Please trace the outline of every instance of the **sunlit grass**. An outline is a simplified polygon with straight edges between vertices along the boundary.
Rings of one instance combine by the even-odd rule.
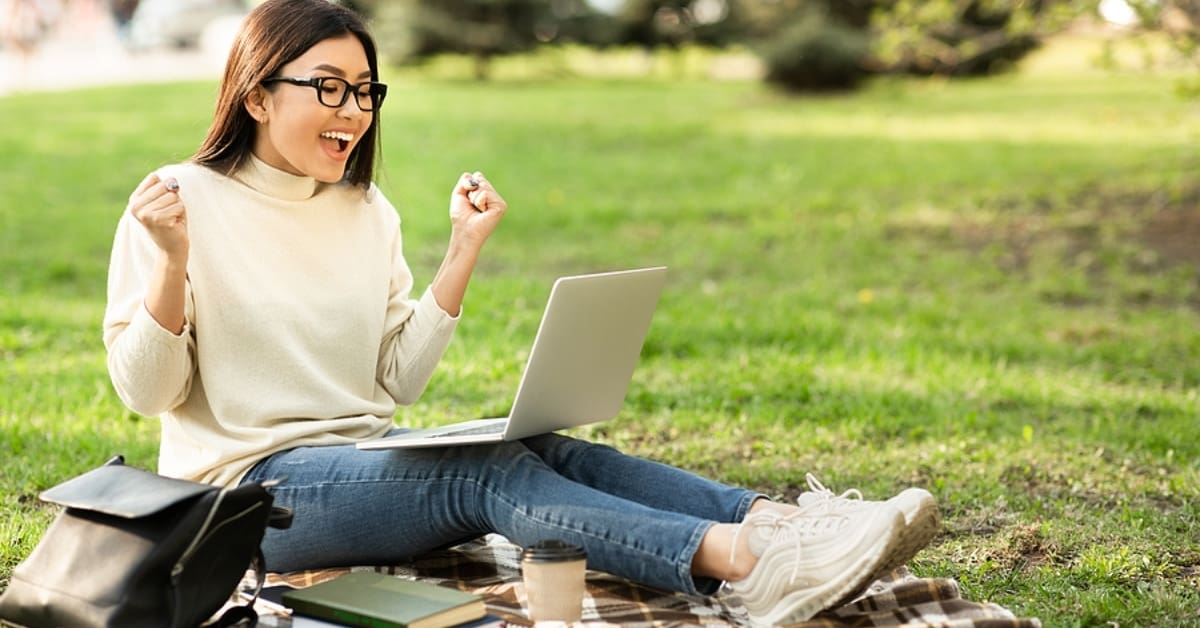
[[[647,76],[597,79],[522,76],[483,84],[396,69],[383,124],[385,149],[380,185],[402,213],[407,255],[422,289],[445,250],[447,191],[462,170],[484,169],[513,207],[481,261],[455,340],[422,401],[397,413],[398,423],[417,424],[506,411],[552,279],[561,274],[656,264],[670,266],[669,280],[623,412],[616,421],[578,431],[622,448],[786,498],[797,495],[809,470],[837,489],[856,487],[877,498],[914,484],[934,490],[946,514],[945,533],[912,565],[919,574],[957,578],[969,598],[993,601],[1052,625],[1200,623],[1200,538],[1195,535],[1200,488],[1200,263],[1187,245],[1200,197],[1200,110],[1173,97],[1170,76],[1026,75],[973,82],[889,81],[852,94],[790,99],[752,82]],[[134,87],[0,98],[0,117],[22,122],[0,128],[0,359],[0,583],[32,546],[54,513],[36,500],[37,492],[122,452],[134,465],[155,466],[157,425],[124,409],[109,388],[100,338],[108,248],[126,197],[148,171],[191,154],[211,114],[213,83],[187,83],[151,90]]]

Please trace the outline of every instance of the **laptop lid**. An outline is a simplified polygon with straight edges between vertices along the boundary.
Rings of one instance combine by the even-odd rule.
[[[359,449],[380,449],[453,445],[513,440],[614,418],[623,403],[666,278],[665,266],[631,270],[563,277],[553,285],[508,417],[501,419],[477,419],[357,443]],[[496,420],[504,423],[502,432],[487,429]],[[461,429],[488,432],[462,434]]]
[[[512,440],[613,418],[621,408],[665,282],[666,267],[655,267],[558,278],[553,286],[510,412],[504,440]]]

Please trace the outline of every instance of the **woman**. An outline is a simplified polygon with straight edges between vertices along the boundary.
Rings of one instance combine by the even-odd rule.
[[[920,550],[937,528],[937,511],[928,492],[912,489],[885,503],[837,496],[815,484],[799,506],[775,503],[754,492],[721,485],[668,466],[619,454],[613,449],[553,434],[500,445],[361,452],[353,443],[388,434],[396,406],[417,400],[457,325],[465,290],[481,249],[508,207],[483,172],[462,173],[449,195],[450,235],[446,257],[424,295],[412,299],[413,278],[402,253],[398,214],[372,183],[380,113],[387,89],[379,80],[375,45],[357,16],[326,0],[268,0],[248,16],[229,57],[211,130],[192,160],[151,173],[134,191],[117,231],[111,263],[104,335],[111,378],[124,403],[141,414],[162,416],[160,473],[222,485],[287,477],[274,491],[276,502],[296,511],[295,525],[283,533],[269,532],[263,546],[270,568],[281,571],[335,565],[393,562],[493,531],[523,545],[554,537],[584,546],[590,566],[653,586],[697,594],[713,594],[726,581],[759,622],[804,618],[845,599]]]

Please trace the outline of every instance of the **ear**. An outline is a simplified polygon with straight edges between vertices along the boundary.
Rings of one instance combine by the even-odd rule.
[[[268,119],[268,103],[271,96],[263,86],[257,84],[247,95],[243,102],[245,108],[249,115],[259,123],[266,123]]]

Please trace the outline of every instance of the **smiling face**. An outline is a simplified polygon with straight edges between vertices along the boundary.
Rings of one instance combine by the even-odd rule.
[[[258,123],[252,150],[254,155],[269,165],[292,174],[311,177],[329,183],[340,181],[344,177],[349,157],[373,121],[374,113],[361,111],[353,95],[335,109],[319,103],[317,88],[280,82],[258,87],[245,100],[245,108]],[[362,43],[353,34],[323,40],[280,69],[276,76],[302,78],[337,77],[356,84],[373,79]]]

